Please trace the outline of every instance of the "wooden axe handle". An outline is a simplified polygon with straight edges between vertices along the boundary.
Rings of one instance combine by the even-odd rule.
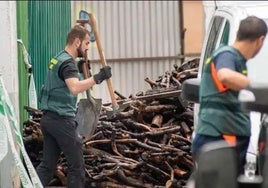
[[[83,75],[84,79],[90,78],[89,77],[88,73],[89,75],[88,61],[88,57],[87,50],[84,55],[85,64],[84,62],[82,66]],[[88,99],[91,97],[90,94],[89,90],[90,89],[86,90],[86,94]]]
[[[98,50],[101,61],[101,63],[103,67],[107,65],[103,50],[97,30],[95,18],[93,14],[89,13],[90,21],[91,24],[90,24],[93,30],[96,40]],[[107,84],[111,100],[112,105],[114,108],[118,108],[118,105],[115,96],[114,91],[110,78],[108,79],[106,79]]]
[[[79,19],[75,21],[83,26],[85,26],[85,24],[89,24],[91,22],[88,20],[83,19]]]
[[[83,63],[82,67],[83,75],[84,79],[85,79],[89,78],[88,73],[89,71],[87,63],[88,63],[88,59],[87,50],[84,55],[84,59],[85,63]]]

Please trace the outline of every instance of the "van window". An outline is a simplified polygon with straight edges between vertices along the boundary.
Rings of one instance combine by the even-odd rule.
[[[211,29],[209,35],[208,42],[207,40],[206,48],[203,60],[206,61],[207,58],[210,57],[214,50],[220,46],[221,45],[226,45],[228,44],[230,29],[230,25],[229,21],[224,18],[219,16],[215,16],[213,20],[213,25],[212,23]],[[204,63],[203,64],[204,66]]]
[[[230,27],[230,23],[227,21],[226,21],[223,32],[222,37],[220,43],[220,45],[227,45],[229,40]]]

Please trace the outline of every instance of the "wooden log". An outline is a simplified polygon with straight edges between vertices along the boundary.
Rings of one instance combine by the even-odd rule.
[[[60,168],[59,167],[56,171],[55,176],[60,180],[62,185],[65,186],[67,185],[67,177],[66,176]]]
[[[127,177],[124,172],[124,169],[123,171],[120,167],[117,172],[118,177],[121,181],[127,185],[139,188],[153,188],[153,185],[147,184],[136,179],[130,178],[132,177]]]
[[[151,127],[150,127],[147,125],[137,122],[133,121],[135,120],[129,119],[123,119],[122,121],[126,126],[130,127],[130,126],[135,129],[140,129],[146,131],[150,131],[152,130]]]
[[[181,122],[181,124],[182,130],[185,136],[188,140],[190,140],[192,135],[191,136],[192,132],[191,130],[185,122]]]
[[[43,114],[44,113],[40,110],[33,108],[29,106],[24,106],[24,109],[32,116],[42,116]]]
[[[171,135],[171,139],[180,140],[185,142],[189,144],[191,144],[191,140],[189,140],[189,139],[179,135],[173,134]]]
[[[115,90],[114,89],[114,93],[118,96],[121,98],[119,99],[126,99],[126,97],[122,95],[119,91]]]
[[[167,161],[165,161],[165,163],[168,167],[170,171],[170,179],[165,183],[167,184],[165,184],[167,188],[171,188],[173,184],[174,178],[174,171],[172,167],[171,167]]]
[[[102,181],[104,182],[100,182],[98,185],[99,188],[135,188],[132,186],[128,186],[124,184],[120,183],[117,183],[109,181]]]
[[[147,76],[144,80],[149,84],[152,89],[156,88],[157,87],[157,83],[149,78]]]
[[[116,114],[116,118],[120,119],[129,118],[130,118],[135,115],[133,114],[135,113],[133,109],[125,112],[118,112],[120,113]]]
[[[157,105],[155,106],[146,106],[144,110],[144,112],[149,113],[160,113],[164,111],[174,110],[178,107],[174,105]]]
[[[96,144],[105,144],[110,143],[113,141],[110,139],[104,139],[100,140],[95,140],[89,141],[85,143],[87,147],[88,146]],[[137,141],[137,139],[116,139],[115,142],[120,143],[132,143]]]
[[[174,173],[178,176],[183,178],[187,173],[188,175],[188,172],[184,170],[177,168],[178,169],[174,169]]]
[[[105,177],[116,175],[117,173],[117,167],[116,169],[108,170],[103,169],[105,170],[103,170],[98,174],[92,177],[93,180],[104,180],[107,178]]]
[[[151,124],[152,127],[158,127],[156,128],[162,127],[163,117],[161,114],[158,114],[154,116]]]

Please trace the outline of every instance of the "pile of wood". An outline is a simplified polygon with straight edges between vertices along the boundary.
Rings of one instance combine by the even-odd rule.
[[[149,188],[171,187],[178,188],[184,187],[191,173],[193,166],[193,161],[190,150],[191,146],[191,136],[193,129],[193,109],[192,104],[182,100],[179,95],[181,84],[185,79],[192,78],[197,76],[197,69],[199,61],[195,59],[179,66],[174,65],[175,70],[171,72],[168,71],[154,81],[146,77],[145,81],[151,85],[152,89],[145,92],[140,92],[134,96],[124,97],[120,93],[116,93],[120,98],[118,102],[125,105],[124,109],[111,118],[107,115],[105,106],[110,104],[104,104],[100,117],[97,128],[93,136],[88,140],[84,140],[84,145],[83,150],[86,168],[86,179],[87,187],[93,187],[128,188],[132,187]],[[24,143],[27,151],[34,165],[38,165],[42,156],[42,134],[40,130],[40,119],[43,115],[41,110],[24,107],[30,113],[30,118],[24,122]],[[63,153],[59,160],[57,171],[54,178],[49,185],[57,186],[66,185],[66,180],[68,172],[67,163]]]

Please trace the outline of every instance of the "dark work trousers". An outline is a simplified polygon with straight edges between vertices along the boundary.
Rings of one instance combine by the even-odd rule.
[[[70,117],[65,117],[59,116],[52,112],[44,112],[41,121],[41,128],[44,139],[43,146],[43,156],[42,160],[40,164],[37,168],[37,172],[42,183],[45,186],[52,180],[61,151],[62,151],[66,158],[68,166],[67,185],[68,188],[84,188],[85,174],[84,165],[84,161],[82,149],[82,142],[78,135],[76,131],[77,124],[74,118]]]
[[[238,174],[243,174],[244,172],[244,166],[246,162],[246,155],[249,143],[250,137],[244,136],[236,136],[236,150],[238,158]],[[192,151],[194,158],[197,156],[199,151],[202,146],[208,143],[216,141],[224,140],[225,139],[221,136],[216,137],[204,135],[196,134],[192,144]]]

